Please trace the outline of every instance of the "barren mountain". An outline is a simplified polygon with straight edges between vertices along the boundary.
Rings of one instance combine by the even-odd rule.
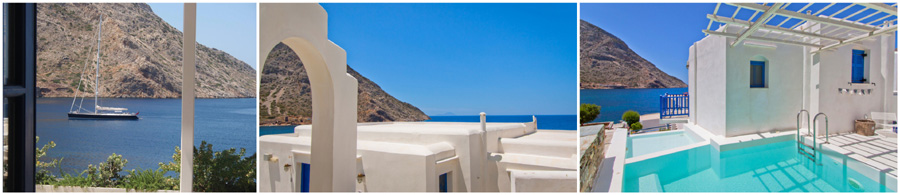
[[[101,14],[103,19],[100,49],[100,97],[152,98],[177,98],[181,97],[182,41],[182,33],[164,21],[154,13],[149,5],[141,3],[100,3],[96,4],[72,3],[61,4],[43,3],[37,7],[37,35],[38,39],[37,84],[40,91],[39,95],[45,97],[72,97],[76,91],[93,93],[97,52],[98,29]],[[255,96],[255,70],[246,63],[237,59],[223,51],[197,43],[197,97],[202,98],[231,98]],[[83,75],[84,82],[79,88],[79,80]]]
[[[630,49],[624,42],[615,36],[594,25],[582,20],[580,24],[581,40],[580,39],[581,53],[580,68],[581,74],[581,89],[588,89],[633,88],[675,88],[688,87],[685,83],[679,79],[659,70],[656,66],[643,58]]]
[[[278,44],[269,54],[265,62],[260,83],[260,98],[259,115],[261,125],[288,125],[307,124],[311,123],[312,112],[309,79],[300,59],[292,49],[283,44]],[[358,122],[409,121],[419,121],[431,119],[416,107],[408,103],[400,101],[384,91],[376,84],[348,66],[346,71],[358,80]]]

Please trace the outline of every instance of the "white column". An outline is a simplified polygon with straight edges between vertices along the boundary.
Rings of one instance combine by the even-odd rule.
[[[183,41],[182,90],[182,104],[181,155],[180,192],[192,192],[193,160],[194,119],[195,93],[195,86],[196,32],[196,3],[184,3]]]
[[[880,57],[881,76],[884,82],[882,83],[876,83],[876,85],[881,85],[883,93],[883,107],[882,112],[890,112],[891,110],[893,98],[891,98],[893,95],[893,86],[895,82],[894,78],[890,78],[893,76],[893,71],[890,66],[894,65],[893,60],[889,60],[889,56],[892,55],[890,48],[890,43],[894,42],[888,42],[890,35],[882,35],[879,37],[880,45]],[[877,88],[874,90],[878,90]]]

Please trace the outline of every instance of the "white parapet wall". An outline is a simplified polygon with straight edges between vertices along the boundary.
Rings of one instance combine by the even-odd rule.
[[[607,149],[603,162],[597,173],[592,190],[595,192],[621,192],[623,185],[624,168],[627,149],[626,147],[628,139],[628,129],[618,128],[613,133],[610,145]]]
[[[511,192],[561,192],[570,191],[576,188],[578,175],[577,172],[571,171],[526,171],[510,170],[511,189],[512,188]]]

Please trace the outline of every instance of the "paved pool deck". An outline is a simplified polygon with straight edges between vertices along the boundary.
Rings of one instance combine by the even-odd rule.
[[[829,140],[826,146],[847,156],[864,163],[893,177],[897,177],[898,164],[897,162],[898,142],[897,144],[896,134],[891,135],[887,133],[877,134],[873,136],[865,136],[853,133],[843,133],[829,136]],[[825,138],[820,136],[817,141],[824,142]]]

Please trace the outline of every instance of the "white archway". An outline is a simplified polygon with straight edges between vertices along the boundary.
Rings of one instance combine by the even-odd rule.
[[[346,72],[346,52],[327,38],[327,13],[320,5],[295,3],[289,4],[271,3],[269,4],[260,4],[259,13],[259,56],[260,74],[264,68],[265,58],[278,43],[283,43],[291,48],[301,59],[307,72],[311,87],[313,117],[311,149],[311,172],[310,191],[325,192],[350,192],[355,191],[357,172],[356,168],[357,114],[357,80]]]

